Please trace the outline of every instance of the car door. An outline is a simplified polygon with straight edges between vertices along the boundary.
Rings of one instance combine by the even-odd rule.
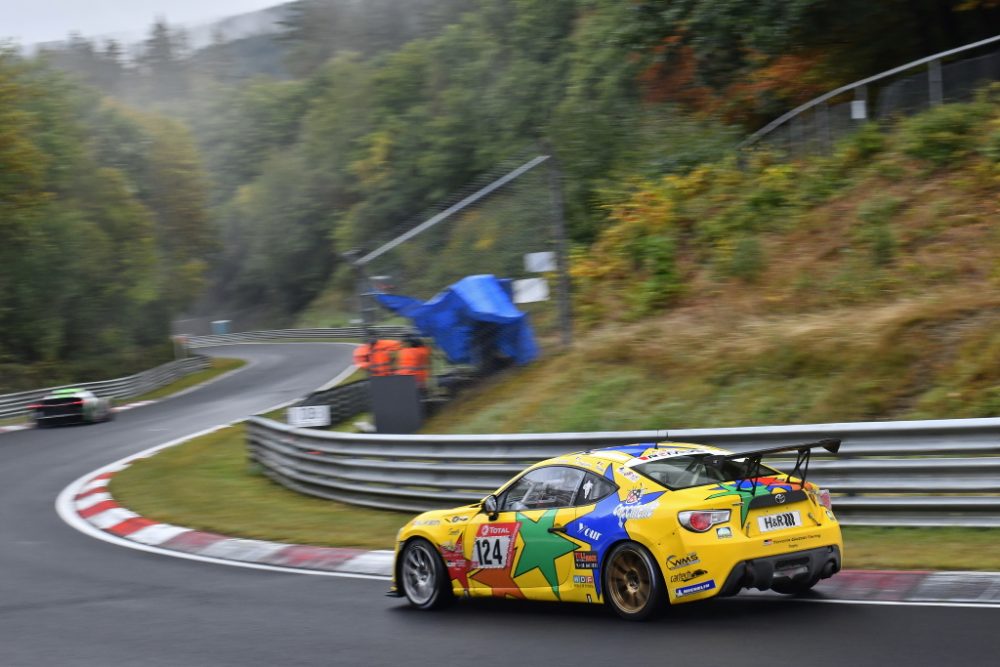
[[[573,553],[581,546],[562,531],[575,516],[578,494],[587,472],[570,466],[553,465],[529,470],[498,496],[498,513],[493,519],[481,512],[471,519],[465,531],[465,556],[468,567],[467,587],[471,595],[555,600],[560,598],[560,590],[573,574]]]

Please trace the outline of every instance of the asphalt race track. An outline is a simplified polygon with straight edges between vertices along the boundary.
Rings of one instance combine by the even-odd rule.
[[[627,624],[597,608],[494,601],[465,602],[439,613],[412,612],[402,601],[384,597],[385,581],[276,573],[190,561],[136,551],[99,541],[73,530],[59,519],[52,504],[61,490],[76,478],[131,453],[292,400],[332,378],[349,363],[350,347],[315,344],[233,346],[211,350],[214,355],[246,357],[253,366],[191,393],[119,414],[114,423],[0,434],[0,667],[119,666],[383,665],[486,666],[509,664],[529,665],[773,665],[800,661],[808,665],[948,665],[966,661],[994,661],[1000,644],[997,639],[1000,610],[956,607],[826,604],[760,596],[681,606],[654,624]]]

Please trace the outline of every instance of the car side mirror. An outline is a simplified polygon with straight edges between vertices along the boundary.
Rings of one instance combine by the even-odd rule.
[[[496,519],[499,513],[498,506],[498,502],[496,496],[491,494],[482,501],[481,507],[481,511],[485,513],[491,521]]]

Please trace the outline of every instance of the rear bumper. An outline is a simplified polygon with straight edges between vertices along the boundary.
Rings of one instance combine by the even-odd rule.
[[[83,411],[63,412],[52,411],[50,412],[34,413],[33,417],[36,424],[56,425],[61,424],[79,423],[87,421]]]
[[[727,578],[718,595],[723,596],[735,595],[743,588],[770,589],[775,580],[803,582],[828,578],[841,569],[841,554],[838,545],[832,545],[812,549],[765,557],[750,559],[736,564]]]

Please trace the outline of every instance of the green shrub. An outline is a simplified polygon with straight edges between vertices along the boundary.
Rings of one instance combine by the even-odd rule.
[[[991,127],[994,128],[984,139],[978,150],[986,158],[994,162],[1000,162],[1000,118],[991,122]]]
[[[842,167],[850,167],[859,166],[868,162],[875,156],[885,150],[886,144],[886,138],[879,124],[872,122],[865,124],[859,129],[837,143],[834,152],[835,157]]]
[[[763,252],[757,236],[746,234],[738,237],[735,242],[732,254],[725,267],[725,273],[732,277],[738,278],[746,282],[754,282],[764,267]]]
[[[641,266],[649,277],[638,286],[631,296],[634,315],[643,316],[659,308],[673,303],[682,291],[682,280],[676,268],[676,250],[674,240],[667,235],[647,238],[641,249]]]
[[[980,117],[973,105],[951,104],[936,107],[924,113],[901,121],[899,134],[900,146],[904,153],[912,157],[928,161],[937,167],[943,167],[965,156],[975,144],[977,138],[973,131]]]
[[[890,225],[891,220],[899,211],[903,204],[903,200],[895,197],[885,196],[864,202],[859,208],[857,214],[863,225],[856,231],[856,237],[870,248],[873,263],[877,266],[884,266],[890,264],[895,256],[896,248],[896,241]]]

